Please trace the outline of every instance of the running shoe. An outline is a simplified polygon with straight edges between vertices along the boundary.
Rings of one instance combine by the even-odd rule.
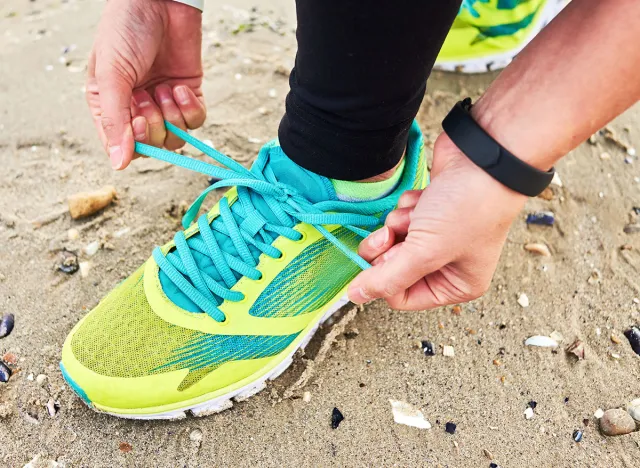
[[[349,282],[368,264],[356,254],[359,241],[382,224],[404,190],[423,188],[428,179],[422,136],[416,123],[412,125],[402,175],[397,187],[381,199],[362,202],[339,200],[331,180],[306,170],[289,159],[275,140],[264,145],[250,170],[170,124],[168,129],[218,162],[222,167],[139,143],[135,148],[138,153],[221,179],[201,193],[185,215],[182,229],[164,247],[156,247],[148,261],[117,287],[73,328],[62,349],[61,371],[70,386],[91,409],[121,417],[145,419],[174,419],[186,417],[186,411],[198,416],[219,412],[263,389],[267,380],[275,379],[291,364],[294,352],[305,347],[320,324],[347,302],[346,292]],[[217,204],[194,222],[207,195],[220,188],[229,188]]]
[[[501,69],[507,66],[511,61],[564,7],[568,0],[463,0],[457,16],[439,54],[434,68],[447,71],[456,71],[466,73],[480,73]]]

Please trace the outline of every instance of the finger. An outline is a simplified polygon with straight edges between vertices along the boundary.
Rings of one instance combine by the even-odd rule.
[[[397,208],[410,208],[415,207],[419,199],[423,192],[422,190],[410,190],[403,193],[398,201]]]
[[[358,254],[364,259],[369,262],[372,261],[392,247],[394,243],[394,236],[393,231],[386,226],[383,227],[372,233],[360,243],[358,250]]]
[[[404,242],[400,243],[391,258],[382,263],[364,271],[357,276],[350,285],[348,294],[351,301],[357,303],[364,303],[380,297],[392,297],[407,289],[423,277],[439,269],[448,262],[444,255],[430,255],[426,242],[408,238]]]
[[[146,119],[142,116],[136,116],[132,121],[132,125],[134,136],[135,141],[148,144],[149,142],[149,127]]]
[[[102,128],[101,122],[102,110],[100,106],[99,88],[98,87],[95,72],[96,56],[95,49],[93,49],[90,55],[88,63],[87,76],[85,87],[85,98],[90,110],[93,121],[102,144],[106,152],[108,146],[107,139]]]
[[[96,69],[96,76],[99,93],[100,106],[102,111],[100,118],[100,124],[107,141],[107,147],[112,167],[117,170],[124,169],[131,161],[134,151],[134,140],[131,125],[131,107],[132,85],[125,79],[110,68],[106,70]]]
[[[394,233],[396,238],[396,242],[404,239],[408,232],[411,219],[411,214],[415,208],[411,207],[412,208],[399,208],[389,213],[385,221],[385,225],[391,229]]]
[[[196,95],[191,88],[185,85],[180,85],[173,88],[173,96],[182,114],[184,121],[189,129],[196,129],[203,125],[206,117],[206,108],[202,96],[198,97]]]
[[[145,117],[148,127],[148,144],[158,147],[163,147],[167,133],[161,109],[154,101],[149,93],[145,90],[139,89],[134,92],[133,97],[135,104],[135,114]]]
[[[187,129],[186,124],[178,107],[174,100],[171,88],[165,84],[160,84],[155,89],[155,97],[156,101],[159,105],[165,120],[184,130]],[[167,132],[164,142],[165,147],[170,150],[175,150],[182,147],[185,143],[185,142],[170,132]]]

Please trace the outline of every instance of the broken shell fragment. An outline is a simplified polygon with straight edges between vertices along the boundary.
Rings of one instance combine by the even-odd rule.
[[[93,192],[83,192],[72,195],[68,197],[68,207],[72,218],[77,219],[89,216],[101,210],[113,202],[117,194],[115,188],[112,186],[106,186],[101,189]]]
[[[4,364],[4,363],[0,361],[0,382],[5,383],[10,379],[12,373],[9,367]]]
[[[448,357],[453,357],[455,356],[455,352],[453,346],[452,346],[447,345],[443,346],[443,353],[442,351],[443,356]]]
[[[633,350],[636,354],[640,355],[640,328],[634,326],[624,332],[625,337],[627,338]]]
[[[578,339],[575,340],[575,341],[566,348],[566,352],[570,353],[574,355],[579,359],[577,360],[583,360],[585,357],[584,345],[582,341]]]
[[[529,305],[529,299],[527,295],[523,293],[521,293],[517,301],[520,306],[524,308],[528,307]]]
[[[401,424],[420,429],[431,429],[431,424],[425,418],[422,412],[407,402],[389,399],[389,401],[392,407],[392,411],[394,420],[397,424]]]
[[[551,256],[551,253],[549,249],[545,244],[541,243],[527,243],[529,244],[525,244],[524,248],[528,251],[542,256],[549,257]]]
[[[552,348],[558,347],[558,343],[554,340],[547,336],[543,336],[538,335],[527,338],[524,343],[526,346],[549,347],[554,347]]]
[[[14,327],[15,319],[14,315],[9,313],[10,314],[4,314],[0,322],[0,338],[3,338],[9,335],[12,331]]]
[[[555,217],[554,213],[549,211],[550,212],[538,212],[527,215],[526,222],[528,224],[542,225],[551,226],[555,223]]]
[[[77,255],[73,252],[67,250],[63,250],[60,255],[61,259],[58,265],[57,264],[57,269],[62,272],[68,274],[73,274],[77,272],[79,268],[78,259]]]

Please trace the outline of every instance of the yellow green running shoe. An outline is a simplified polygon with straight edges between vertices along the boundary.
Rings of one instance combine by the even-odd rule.
[[[275,140],[265,145],[250,170],[168,123],[169,130],[216,160],[226,168],[137,143],[136,152],[221,179],[199,196],[183,218],[184,231],[179,231],[171,242],[156,248],[146,263],[116,288],[73,328],[63,347],[61,369],[66,381],[90,408],[121,417],[147,419],[173,419],[185,417],[187,411],[199,416],[221,411],[265,388],[265,381],[274,379],[288,367],[296,350],[304,348],[320,324],[346,303],[347,284],[368,264],[355,253],[361,239],[379,226],[405,190],[425,187],[428,178],[421,132],[413,123],[403,171],[397,188],[379,200],[360,202],[339,200],[331,180],[305,170],[290,160]],[[192,225],[207,194],[220,187],[230,188],[217,204]]]
[[[504,68],[565,6],[568,0],[463,0],[460,10],[456,18],[439,54],[434,68],[447,71],[456,71],[466,73],[480,73]]]

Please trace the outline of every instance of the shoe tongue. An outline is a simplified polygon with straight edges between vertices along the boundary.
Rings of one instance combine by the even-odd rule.
[[[274,146],[269,153],[269,159],[262,172],[266,174],[271,171],[278,181],[291,186],[301,193],[306,199],[313,203],[330,200],[336,200],[337,196],[329,179],[309,171],[303,168],[291,160],[284,152],[280,146]]]

